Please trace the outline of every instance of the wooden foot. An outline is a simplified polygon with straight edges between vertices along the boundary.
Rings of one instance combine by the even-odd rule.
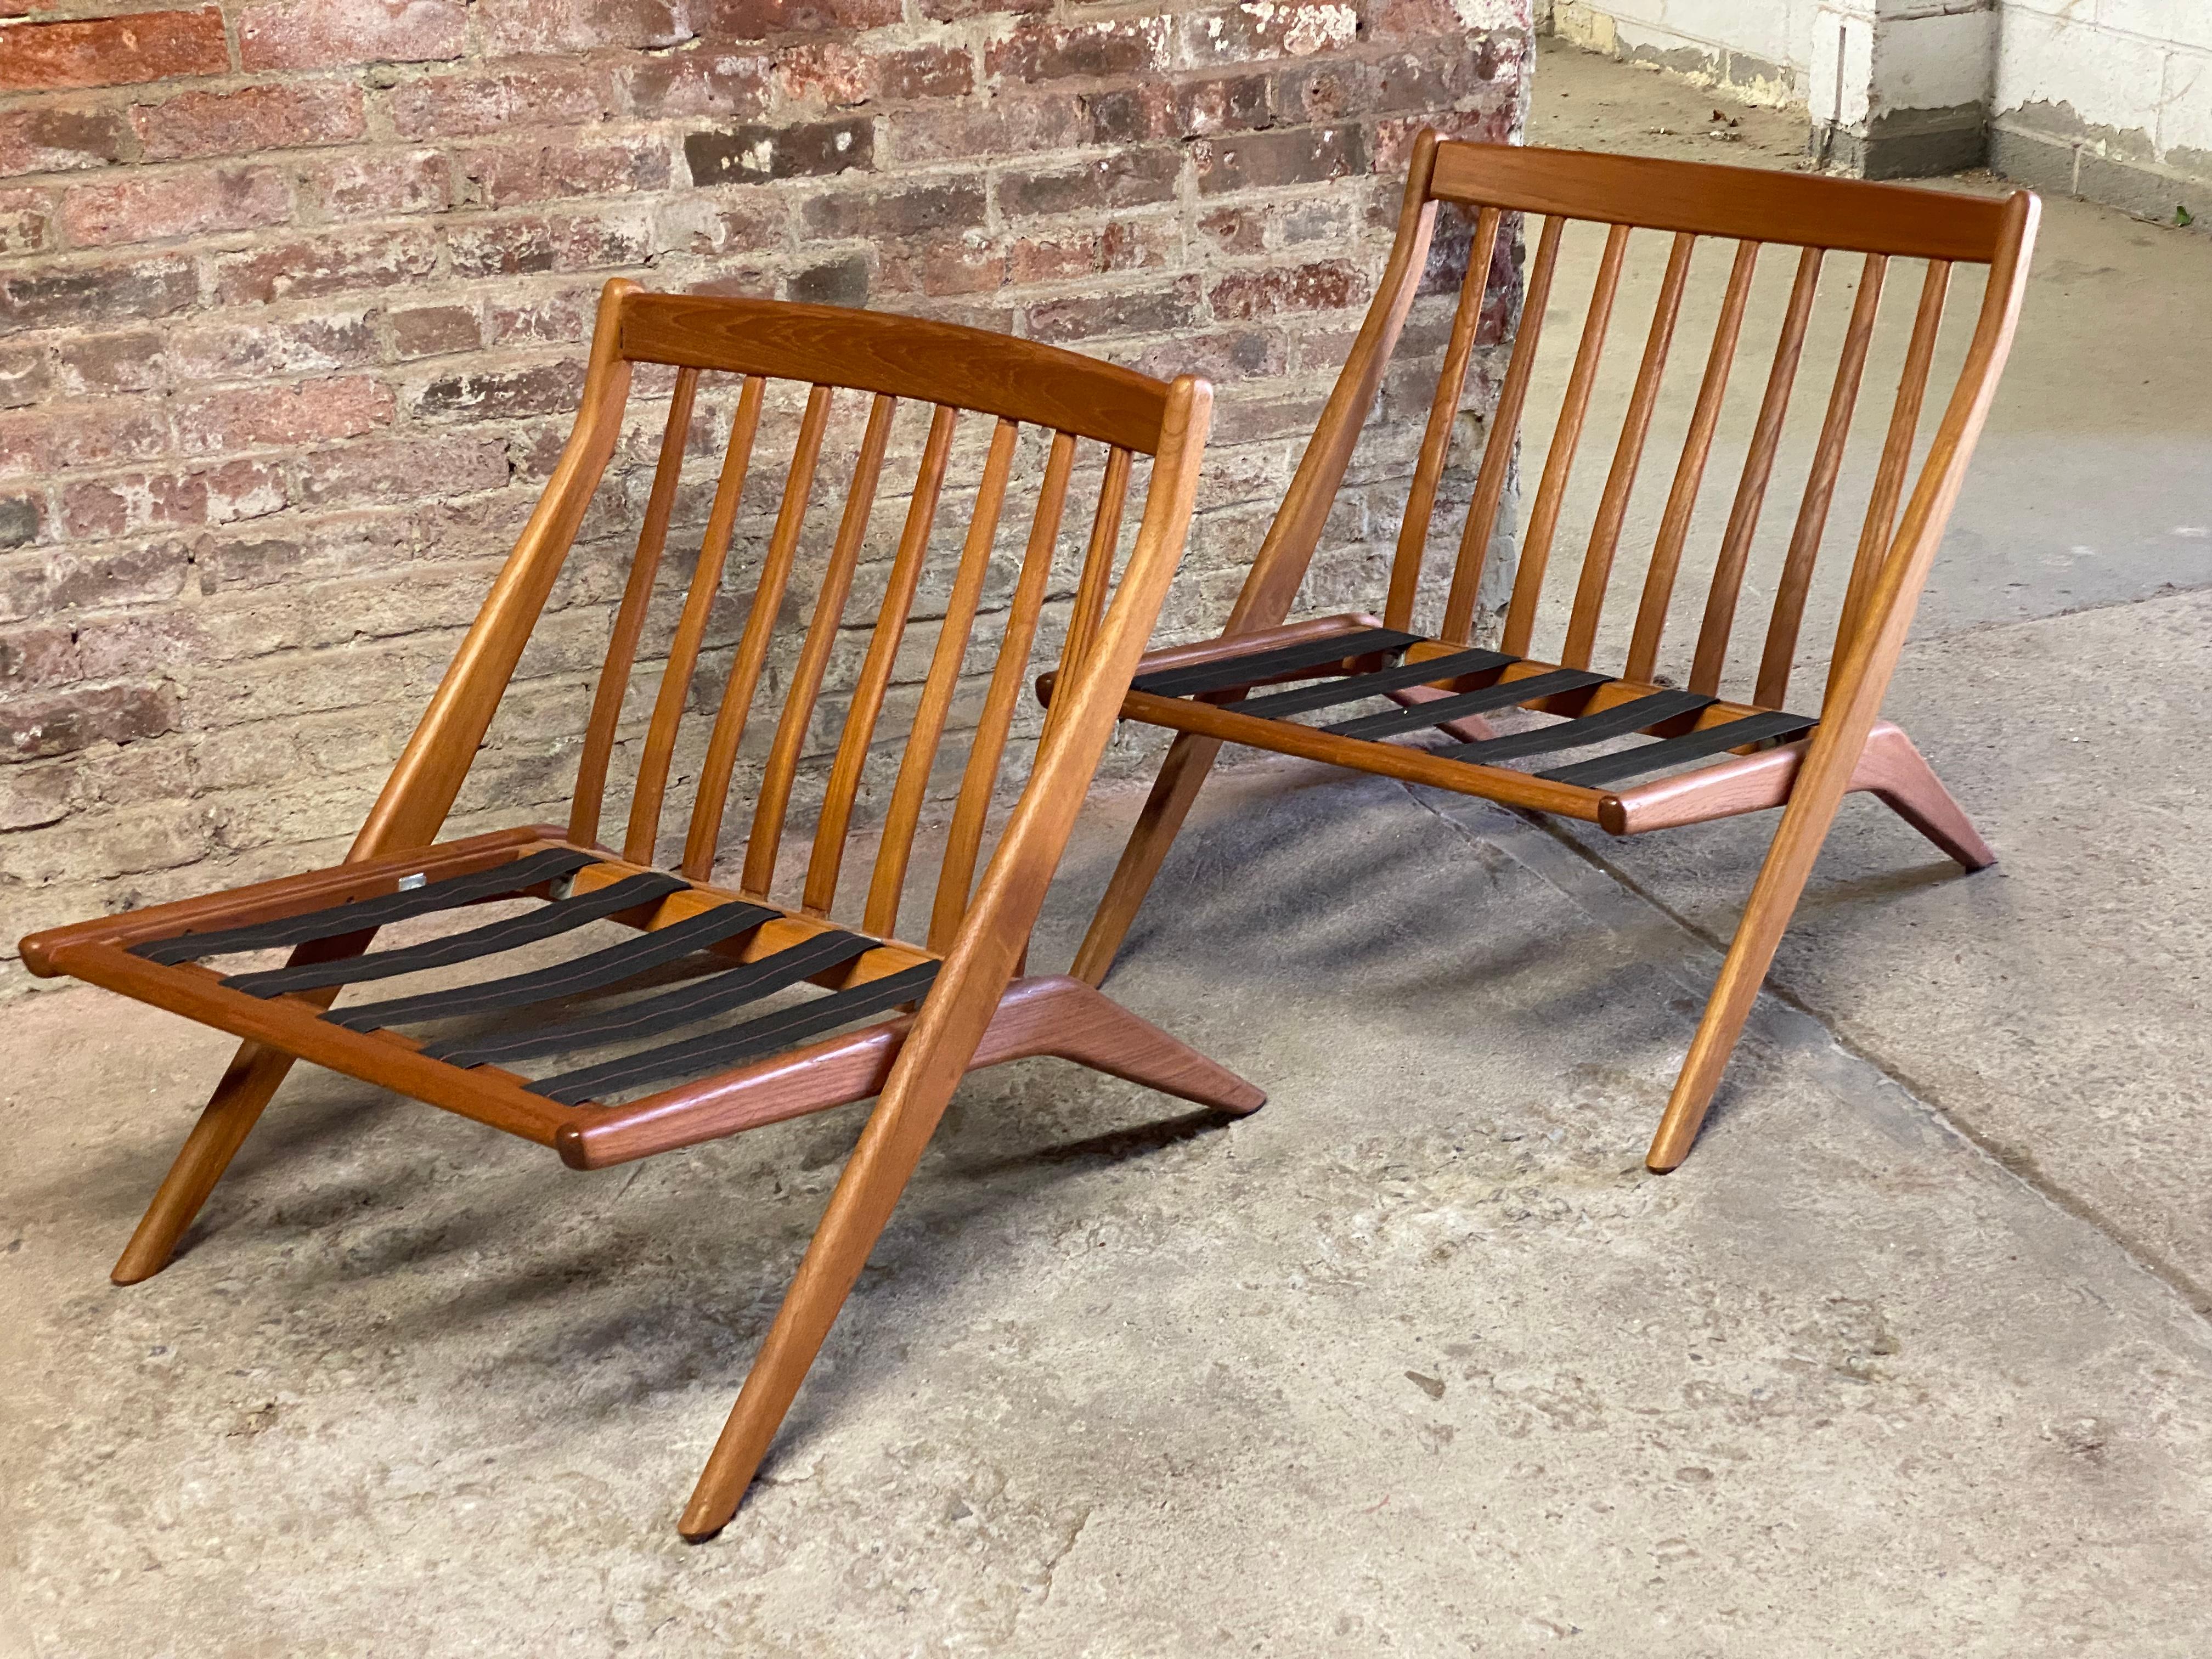
[[[1146,805],[1094,915],[1071,970],[1074,976],[1093,986],[1103,984],[1125,937],[1220,749],[1222,740],[1184,733],[1175,738]]]
[[[291,1056],[251,1042],[241,1045],[110,1275],[116,1285],[137,1284],[161,1271],[171,1260],[175,1246],[224,1172],[295,1060]]]
[[[1997,858],[1965,812],[1900,728],[1885,722],[1874,728],[1850,786],[1869,790],[1966,870],[1972,872],[1994,864]]]
[[[1051,981],[1062,989],[1055,998],[1049,1025],[1051,1038],[1039,1050],[1209,1108],[1241,1116],[1255,1111],[1267,1103],[1264,1092],[1165,1031],[1139,1017],[1084,982],[1072,978]]]

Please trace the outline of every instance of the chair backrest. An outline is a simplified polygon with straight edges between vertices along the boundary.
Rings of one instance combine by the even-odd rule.
[[[1587,669],[1613,602],[1607,639],[1626,659],[1600,665],[1633,682],[1656,676],[1677,585],[1692,533],[1759,266],[1771,246],[1795,267],[1683,677],[1692,690],[1721,695],[1746,578],[1822,284],[1845,253],[1853,288],[1791,532],[1778,560],[1753,682],[1735,694],[1752,706],[1778,708],[1784,699],[1893,260],[1926,263],[1847,578],[1830,581],[1837,612],[1829,691],[1836,691],[1857,647],[1880,682],[1910,616],[2001,370],[2019,307],[2038,204],[2026,191],[1996,198],[1690,162],[1435,140],[1427,134],[1414,149],[1395,247],[1369,315],[1239,602],[1231,630],[1279,622],[1302,577],[1424,275],[1440,202],[1474,210],[1471,245],[1400,528],[1384,613],[1387,624],[1466,643],[1516,459],[1542,343],[1564,332],[1561,313],[1577,296],[1555,291],[1564,234],[1581,221],[1604,241],[1542,465],[1519,522],[1518,559],[1499,643],[1505,651]],[[1675,339],[1699,242],[1731,241],[1727,283],[1641,580],[1623,553],[1623,533]],[[1527,242],[1519,317],[1472,485],[1438,617],[1416,623],[1440,497],[1478,345],[1510,306],[1512,261],[1498,256],[1517,215]],[[1607,347],[1630,257],[1638,248],[1665,264],[1613,441],[1593,507],[1578,564],[1554,556]],[[1982,297],[1931,442],[1921,436],[1955,267],[1988,266]]]
[[[1130,664],[1149,631],[1184,541],[1211,398],[1203,381],[1163,382],[1069,352],[979,330],[878,313],[743,299],[653,294],[622,280],[605,288],[576,427],[538,506],[356,848],[356,857],[429,839],[441,822],[619,440],[635,364],[674,368],[656,465],[583,738],[568,835],[580,845],[595,842],[689,452],[700,447],[709,389],[735,393],[699,553],[667,644],[637,756],[621,852],[635,863],[653,860],[687,706],[714,709],[690,805],[679,869],[696,880],[714,870],[741,744],[749,730],[772,730],[746,830],[740,891],[770,897],[801,764],[834,726],[833,752],[797,908],[826,917],[836,898],[866,766],[880,743],[902,639],[918,609],[938,632],[912,708],[865,901],[864,927],[878,938],[893,934],[933,772],[939,762],[986,593],[1007,609],[969,745],[931,908],[928,944],[943,950],[968,910],[1083,445],[1103,449],[1099,486],[1060,654],[1072,694],[1105,636],[1119,627]],[[724,683],[695,688],[749,477],[778,502]],[[943,590],[918,606],[963,416],[988,433],[970,514]],[[848,617],[877,501],[905,497],[905,511],[873,616]],[[1050,434],[1020,553],[998,557],[1023,426]],[[931,408],[911,488],[884,487],[894,416],[902,399]],[[755,457],[775,380],[805,387],[787,461]],[[841,713],[822,693],[842,631],[873,624]],[[841,393],[852,415],[866,410],[848,471],[824,459]],[[1115,570],[1133,468],[1152,459],[1143,518],[1118,581]],[[809,535],[809,507],[841,471],[847,487],[833,538]]]

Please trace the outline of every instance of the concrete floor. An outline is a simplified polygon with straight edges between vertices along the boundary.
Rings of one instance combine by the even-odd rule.
[[[1870,802],[1849,805],[1703,1142],[1680,1173],[1653,1179],[1638,1163],[1766,826],[1711,826],[1631,846],[1558,834],[1482,805],[1267,763],[1223,777],[1166,872],[1114,989],[1271,1090],[1267,1110],[1227,1128],[1135,1088],[1040,1061],[983,1076],[964,1090],[743,1513],[715,1543],[684,1547],[671,1525],[860,1120],[852,1109],[598,1176],[574,1176],[532,1148],[326,1074],[298,1076],[166,1275],[124,1292],[104,1275],[228,1045],[177,1020],[86,992],[12,1006],[0,1114],[0,1654],[1462,1654],[1865,1655],[2202,1655],[2212,1612],[2212,1149],[2191,1132],[2207,1065],[2208,862],[2193,837],[2212,665],[2212,392],[2187,345],[2212,313],[2212,246],[2057,202],[2014,368],[1892,702],[2006,859],[1969,881]],[[1710,97],[1602,59],[1547,56],[1534,138],[1710,152]],[[1102,800],[1070,861],[1038,957],[1063,961],[1136,802]],[[1734,159],[1783,161],[1779,118],[1744,111]]]

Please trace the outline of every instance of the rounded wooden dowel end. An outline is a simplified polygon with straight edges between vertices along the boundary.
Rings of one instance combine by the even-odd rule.
[[[156,1257],[149,1251],[143,1251],[135,1237],[111,1271],[111,1282],[118,1286],[132,1285],[153,1277],[168,1265],[169,1256],[165,1253]]]
[[[714,1539],[726,1526],[729,1518],[695,1517],[691,1510],[688,1509],[679,1521],[678,1529],[680,1536],[685,1542],[695,1545],[703,1544]]]

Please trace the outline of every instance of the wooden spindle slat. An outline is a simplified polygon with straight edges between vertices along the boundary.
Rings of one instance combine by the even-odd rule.
[[[1436,495],[1448,458],[1486,294],[1488,276],[1502,216],[1498,209],[1486,206],[1480,212],[1444,358],[1436,386],[1398,538],[1385,609],[1386,626],[1401,630],[1410,626],[1425,555]]]
[[[1127,450],[1117,447],[1109,450],[1101,484],[1100,495],[1061,655],[1060,671],[1072,673],[1080,662],[1104,615],[1132,470],[1132,455]]]
[[[1692,521],[1738,343],[1760,244],[1747,240],[1738,244],[1686,441],[1655,542],[1627,659],[1626,678],[1637,683],[1650,683],[1656,666],[1682,552]]]
[[[698,560],[663,673],[641,758],[625,837],[623,858],[634,863],[652,863],[672,755],[703,639],[720,582],[762,409],[765,382],[760,376],[744,377]]]
[[[705,880],[711,875],[733,769],[781,605],[809,503],[830,409],[832,388],[817,384],[810,390],[775,522],[704,757],[680,872],[693,880]]]
[[[862,924],[871,936],[885,939],[895,933],[915,837],[942,735],[957,688],[1001,517],[1019,428],[1013,421],[1001,419],[994,428],[970,522],[887,813]]]
[[[803,913],[826,917],[833,906],[852,813],[921,572],[948,462],[957,410],[941,404],[934,411],[902,535],[888,577],[876,627],[853,696],[820,815],[802,896]]]
[[[838,530],[822,580],[814,613],[793,672],[788,695],[764,770],[740,878],[739,891],[745,898],[764,898],[772,886],[791,794],[812,720],[823,678],[840,628],[877,491],[896,400],[880,392],[873,398]]]
[[[1931,261],[1927,267],[1898,392],[1841,611],[1830,668],[1829,686],[1832,690],[1888,547],[1920,419],[1947,298],[1951,267],[1946,261]]]
[[[1612,568],[1675,329],[1696,238],[1686,233],[1674,236],[1637,379],[1585,554],[1560,665],[1577,669],[1589,665]]]
[[[1770,478],[1818,283],[1824,250],[1808,246],[1802,252],[1751,442],[1716,567],[1693,660],[1690,690],[1706,694],[1716,693],[1723,668],[1741,581]]]
[[[1440,637],[1451,643],[1466,644],[1470,638],[1483,573],[1504,491],[1511,467],[1523,409],[1533,374],[1565,222],[1554,216],[1545,221],[1529,270],[1507,374],[1492,421],[1475,489],[1463,530]]]
[[[1840,467],[1879,307],[1887,260],[1881,254],[1868,254],[1842,348],[1826,414],[1776,593],[1753,698],[1759,707],[1779,708],[1785,699],[1803,611]]]
[[[1559,514],[1584,425],[1632,228],[1617,223],[1610,227],[1577,355],[1522,544],[1500,648],[1516,656],[1527,653]]]
[[[687,368],[678,372],[647,508],[594,696],[580,757],[568,831],[572,841],[588,846],[597,840],[607,773],[638,644],[648,611],[677,491],[693,409],[699,370]]]
[[[965,768],[935,896],[927,943],[930,950],[947,950],[969,904],[982,836],[1016,708],[1024,687],[1062,518],[1076,441],[1071,434],[1054,433],[1038,502],[993,675]]]

